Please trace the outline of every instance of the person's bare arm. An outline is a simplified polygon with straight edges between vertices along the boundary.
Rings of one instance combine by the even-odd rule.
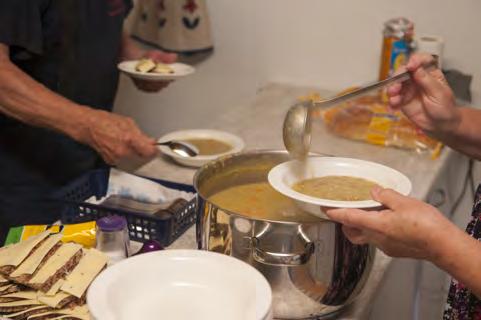
[[[82,132],[85,131],[86,121],[81,119],[88,117],[88,108],[80,106],[54,93],[39,83],[34,80],[11,63],[9,56],[9,49],[7,46],[0,44],[0,111],[13,118],[32,125],[45,127],[62,132],[72,137],[77,140],[81,139]]]
[[[458,107],[459,110],[460,120],[458,127],[452,132],[446,132],[441,138],[444,143],[452,148],[478,160],[481,160],[481,110],[473,108],[463,107]]]
[[[131,38],[128,33],[124,31],[122,34],[121,47],[120,61],[131,60],[137,60],[143,58],[145,55],[145,50],[142,50]]]
[[[157,152],[152,140],[142,133],[131,119],[77,104],[53,92],[29,76],[13,64],[10,60],[8,46],[0,43],[0,112],[25,123],[51,129],[65,134],[82,143],[92,146],[107,162],[114,164],[122,158],[134,155],[149,157]]]
[[[356,244],[372,243],[387,254],[394,257],[408,257],[428,260],[447,272],[456,279],[465,285],[475,294],[481,298],[481,275],[479,271],[481,267],[481,243],[469,236],[453,224],[435,208],[418,200],[403,196],[393,190],[376,188],[372,192],[373,199],[383,204],[387,209],[380,211],[367,211],[356,209],[345,209],[327,210],[326,214],[333,220],[343,224],[343,231],[350,241]]]
[[[481,275],[479,271],[481,268],[481,242],[471,237],[464,232],[454,227],[446,231],[439,235],[438,243],[433,245],[433,254],[430,260],[440,268],[444,270],[461,283],[465,285],[479,298],[481,298]]]

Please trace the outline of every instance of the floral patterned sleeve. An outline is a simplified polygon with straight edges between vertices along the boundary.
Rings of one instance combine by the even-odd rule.
[[[454,279],[452,279],[447,301],[446,308],[444,314],[444,320],[481,320],[481,301],[462,284]],[[472,213],[472,218],[467,227],[466,232],[477,240],[481,240],[481,185],[478,187]]]

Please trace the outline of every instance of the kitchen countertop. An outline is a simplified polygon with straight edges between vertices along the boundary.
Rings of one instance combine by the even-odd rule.
[[[258,149],[284,149],[282,138],[282,125],[284,116],[289,107],[297,97],[308,94],[314,91],[328,97],[328,92],[314,88],[298,87],[285,84],[271,83],[260,89],[254,101],[249,105],[230,109],[218,115],[210,115],[198,122],[200,128],[224,130],[236,134],[244,139],[247,150]],[[404,173],[411,179],[413,186],[412,196],[416,198],[426,200],[431,187],[454,152],[445,147],[438,160],[433,160],[426,154],[419,155],[414,152],[390,148],[385,148],[335,137],[327,132],[318,120],[313,126],[312,151],[331,155],[351,157],[374,161],[387,165]],[[373,270],[363,291],[355,302],[344,309],[338,319],[364,319],[368,317],[370,303],[373,299],[386,271],[392,260],[378,250],[376,254]],[[192,184],[195,169],[181,167],[164,157],[158,158],[136,169],[137,174],[181,183]],[[195,240],[195,227],[194,226],[169,247],[178,249],[193,248],[197,247]]]

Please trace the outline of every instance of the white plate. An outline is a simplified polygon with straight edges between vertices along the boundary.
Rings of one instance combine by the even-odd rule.
[[[183,157],[175,153],[167,146],[159,146],[159,149],[165,154],[172,158],[177,162],[184,165],[194,167],[199,167],[222,156],[239,152],[243,150],[245,145],[242,139],[235,135],[223,131],[204,129],[195,129],[193,130],[185,130],[172,132],[158,139],[159,142],[163,142],[175,140],[180,141],[188,139],[214,139],[231,145],[232,149],[225,153],[214,155],[200,155],[193,157]]]
[[[268,319],[271,310],[272,294],[269,284],[259,271],[240,260],[224,255],[207,251],[189,250],[167,250],[144,254],[124,260],[105,270],[94,281],[87,292],[87,303],[93,318],[97,320],[128,320],[137,319],[148,320],[152,319],[201,320],[245,320],[249,319],[258,320]]]
[[[317,216],[324,218],[327,217],[321,212],[320,207],[347,208],[377,208],[382,205],[374,200],[358,201],[337,201],[317,198],[300,193],[292,189],[293,185],[302,180],[326,176],[349,176],[363,178],[374,182],[385,188],[390,188],[404,195],[409,195],[412,187],[410,180],[400,172],[386,166],[376,163],[357,159],[334,157],[308,157],[305,162],[295,160],[283,163],[275,167],[269,172],[268,179],[269,183],[279,192],[293,199],[305,210]]]
[[[189,75],[195,72],[195,70],[192,66],[180,63],[167,64],[174,70],[174,74],[169,74],[151,73],[140,72],[136,70],[136,66],[139,62],[137,59],[132,61],[125,61],[118,64],[118,69],[123,72],[130,76],[138,79],[154,81],[158,81],[175,80],[182,77]]]

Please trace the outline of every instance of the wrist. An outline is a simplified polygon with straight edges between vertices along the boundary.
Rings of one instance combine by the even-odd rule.
[[[439,265],[445,263],[445,259],[451,255],[447,254],[451,249],[450,247],[452,244],[452,237],[457,237],[459,233],[463,232],[459,229],[439,212],[438,214],[438,218],[434,218],[435,223],[431,225],[426,234],[425,240],[426,242],[426,259],[434,264]],[[449,237],[445,236],[449,233]]]
[[[462,125],[464,116],[461,108],[454,105],[452,114],[449,116],[449,120],[439,121],[439,126],[430,134],[440,140],[448,144],[454,139],[455,139],[461,135]]]
[[[128,35],[124,35],[120,57],[121,62],[122,61],[127,60],[137,60],[143,58],[145,54],[145,50],[141,49]]]
[[[141,49],[135,46],[130,46],[132,47],[126,48],[124,49],[121,55],[120,59],[121,61],[132,60],[138,60],[144,57],[145,53],[144,50]]]
[[[428,260],[443,270],[450,271],[456,268],[458,258],[456,253],[464,251],[457,247],[463,243],[467,235],[463,231],[459,229],[452,223],[448,223],[446,227],[437,229],[436,235],[432,240],[431,251],[430,249]]]
[[[448,128],[445,129],[445,133],[448,134],[448,133],[452,135],[457,136],[460,134],[461,125],[463,122],[463,118],[464,116],[462,110],[464,109],[454,105],[453,110],[453,115],[449,125]]]
[[[97,110],[91,108],[87,106],[79,106],[73,115],[75,119],[75,123],[67,129],[67,134],[75,140],[81,143],[89,144],[90,138],[90,133],[93,122],[96,116]]]

